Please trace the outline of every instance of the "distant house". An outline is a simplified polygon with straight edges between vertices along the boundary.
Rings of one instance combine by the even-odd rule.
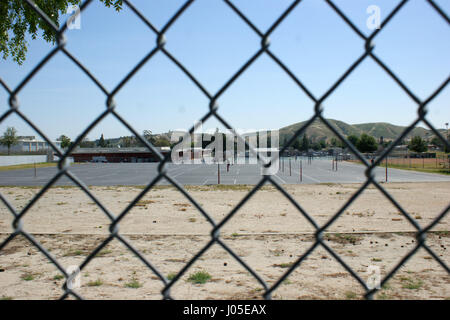
[[[17,144],[11,146],[10,151],[13,153],[36,152],[39,151],[44,151],[52,148],[46,141],[37,139],[35,136],[19,136]],[[0,145],[0,152],[7,152],[8,150],[7,146],[4,145]],[[57,148],[60,148],[61,142],[59,141],[51,141]]]

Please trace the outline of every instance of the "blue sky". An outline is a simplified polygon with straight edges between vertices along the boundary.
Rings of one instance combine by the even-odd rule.
[[[323,0],[304,0],[271,35],[271,49],[297,76],[316,97],[320,97],[364,51],[364,43]],[[259,48],[261,39],[221,0],[196,0],[166,34],[167,42],[166,47],[213,95]],[[375,52],[405,83],[420,99],[426,99],[450,74],[450,28],[425,0],[411,0],[375,39]],[[161,53],[157,53],[116,96],[117,111],[140,132],[147,129],[157,132],[188,128],[208,111],[208,101],[201,91],[172,63]],[[67,31],[67,49],[74,55],[110,90],[155,46],[156,36],[126,7],[118,13],[96,1],[81,14],[81,29]],[[106,96],[65,56],[59,52],[29,83],[19,94],[21,110],[53,140],[63,133],[74,139],[105,107]],[[276,129],[312,117],[313,103],[268,56],[262,55],[219,99],[219,113],[238,129]],[[324,103],[326,117],[341,120],[351,124],[369,122],[388,122],[399,125],[407,125],[415,119],[417,106],[371,59],[366,59]],[[0,61],[0,77],[13,89],[51,49],[52,45],[40,39],[30,40],[27,61],[20,67],[10,59]],[[235,5],[264,32],[292,2],[283,0],[234,0]],[[383,19],[399,1],[391,0],[336,0],[334,1],[365,34],[372,32],[366,26],[368,5],[379,5]],[[184,2],[176,0],[133,0],[134,5],[159,29]],[[448,87],[430,104],[428,118],[437,128],[443,128],[450,119],[450,88]],[[108,138],[130,135],[129,131],[112,117],[108,117],[87,136],[96,140],[102,133]],[[21,135],[35,135],[34,131],[14,115],[0,124],[0,133],[8,126],[15,126]],[[8,109],[8,95],[0,87],[0,113]],[[450,14],[450,1],[436,0],[443,10]],[[205,129],[219,126],[217,122],[211,120],[204,124]]]

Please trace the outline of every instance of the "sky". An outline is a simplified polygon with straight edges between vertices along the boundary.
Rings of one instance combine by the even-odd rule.
[[[270,36],[270,49],[304,84],[317,97],[321,97],[364,51],[364,43],[323,0],[303,0]],[[196,0],[166,33],[166,49],[174,56],[214,95],[260,48],[260,38],[222,0]],[[389,24],[382,29],[375,39],[375,52],[420,99],[425,100],[450,74],[450,27],[425,0],[410,0]],[[148,130],[157,133],[180,129],[188,129],[208,111],[209,101],[187,76],[162,53],[158,53],[116,94],[117,111],[139,131]],[[67,49],[76,57],[111,91],[142,58],[155,47],[156,35],[126,6],[119,13],[95,0],[81,15],[80,29],[67,30]],[[106,97],[80,69],[62,53],[58,53],[34,77],[19,94],[20,109],[53,140],[63,134],[73,139],[106,108]],[[313,114],[313,103],[286,74],[264,53],[229,88],[218,100],[220,114],[236,128],[246,130],[275,129],[309,119]],[[325,117],[339,120],[352,124],[371,122],[387,122],[398,125],[409,125],[417,116],[417,104],[373,61],[368,57],[323,104]],[[0,77],[13,89],[54,46],[40,38],[36,40],[30,39],[26,62],[20,66],[11,59],[0,60]],[[292,1],[280,0],[233,0],[234,4],[264,33]],[[370,15],[366,10],[371,5],[378,5],[383,20],[400,1],[392,0],[334,0],[335,4],[367,35],[373,32],[365,24]],[[134,4],[159,30],[185,1],[178,0],[133,0]],[[450,89],[448,85],[429,105],[428,120],[438,128],[445,128],[445,123],[450,121]],[[109,115],[87,135],[93,141],[103,135],[108,138],[130,135],[130,131]],[[14,114],[0,124],[0,134],[9,126],[14,126],[20,135],[38,135],[25,123]],[[0,115],[9,108],[7,93],[0,86]],[[450,15],[450,0],[435,0],[446,13]],[[217,121],[211,119],[202,125],[204,129],[221,128]]]

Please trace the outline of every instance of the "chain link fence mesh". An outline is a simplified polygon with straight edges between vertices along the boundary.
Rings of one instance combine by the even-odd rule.
[[[190,71],[165,48],[166,39],[165,34],[188,9],[195,0],[186,1],[159,31],[129,0],[122,1],[157,37],[156,46],[110,91],[74,56],[66,48],[66,40],[63,34],[68,30],[65,23],[59,29],[51,20],[32,0],[25,0],[42,20],[52,28],[57,37],[56,45],[33,69],[20,83],[16,88],[12,89],[0,78],[0,83],[9,95],[9,109],[0,116],[0,124],[13,113],[21,118],[41,136],[46,140],[60,159],[57,173],[32,199],[21,211],[17,211],[0,192],[0,199],[14,217],[12,225],[14,231],[0,244],[0,251],[17,236],[22,235],[43,254],[66,278],[61,299],[71,296],[82,299],[79,293],[68,284],[73,275],[68,273],[64,267],[23,227],[22,220],[30,209],[53,185],[60,177],[65,176],[83,190],[110,220],[109,236],[85,258],[79,267],[81,272],[105,246],[115,238],[122,243],[160,279],[164,286],[161,292],[163,299],[173,299],[170,291],[172,287],[203,254],[214,244],[218,244],[225,250],[255,278],[264,288],[263,298],[270,299],[272,294],[280,285],[320,245],[335,258],[364,289],[366,298],[371,299],[378,289],[369,287],[366,283],[324,240],[324,233],[369,185],[375,186],[399,211],[416,230],[416,245],[381,279],[381,287],[422,247],[450,274],[450,269],[426,243],[427,232],[443,219],[450,209],[450,204],[427,226],[421,227],[417,222],[374,178],[373,171],[387,156],[421,121],[450,149],[449,141],[427,120],[427,105],[449,84],[450,76],[425,100],[419,99],[394,72],[392,68],[384,63],[374,52],[373,40],[406,4],[408,0],[400,1],[381,23],[380,27],[367,37],[332,0],[324,0],[329,6],[354,32],[360,39],[364,49],[359,57],[321,97],[314,96],[305,85],[270,49],[270,36],[274,31],[293,10],[301,10],[301,0],[294,1],[275,21],[265,33],[258,29],[252,21],[229,0],[224,0],[228,7],[246,23],[261,39],[261,46],[247,62],[243,64],[225,84],[214,94],[210,93]],[[221,221],[217,222],[202,208],[178,182],[167,173],[165,166],[170,160],[170,154],[164,156],[149,142],[145,139],[116,111],[114,97],[140,69],[159,51],[163,54],[184,73],[209,100],[209,107],[201,121],[214,117],[252,149],[245,140],[237,134],[232,125],[220,115],[217,101],[228,88],[257,60],[264,54],[271,58],[314,104],[314,114],[288,141],[280,151],[280,155],[316,120],[322,121],[365,166],[366,181],[324,225],[320,226],[284,188],[269,175],[262,176],[260,181],[252,189]],[[354,70],[366,59],[371,59],[393,79],[398,85],[417,105],[417,118],[404,130],[400,136],[371,163],[323,116],[323,104],[339,87]],[[271,184],[285,196],[315,229],[315,240],[311,247],[293,263],[285,273],[271,287],[242,259],[221,239],[220,230],[252,196],[266,183]],[[169,280],[119,233],[119,223],[144,195],[163,179],[167,181],[182,193],[205,218],[211,225],[210,241],[192,257],[173,279]],[[114,215],[91,193],[86,185],[71,172],[66,160],[87,134],[108,115],[113,116],[134,134],[141,143],[159,158],[158,174],[118,216]],[[36,125],[21,111],[18,99],[21,91],[43,66],[59,52],[67,56],[106,96],[106,109],[85,128],[65,153],[61,152],[46,135],[44,131]],[[434,0],[426,0],[441,18],[450,25],[450,19]],[[85,11],[92,0],[87,0],[81,4],[80,11]],[[258,157],[258,161],[263,165],[268,164]],[[195,124],[188,133],[193,133],[196,128]]]

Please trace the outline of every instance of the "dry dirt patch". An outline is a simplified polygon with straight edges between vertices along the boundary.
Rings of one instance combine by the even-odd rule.
[[[275,188],[265,187],[237,212],[221,231],[223,241],[256,271],[269,285],[273,285],[314,243],[314,228]],[[171,278],[210,240],[211,225],[184,196],[173,188],[163,187],[147,193],[120,223],[120,232],[165,276]],[[379,266],[382,276],[387,274],[401,258],[415,247],[414,228],[380,192],[372,187],[368,189],[332,224],[324,237],[325,243],[365,280],[369,265]],[[62,266],[78,265],[108,236],[109,218],[78,188],[52,188],[31,209],[24,219],[24,229],[36,235],[36,239],[55,256]],[[82,271],[82,287],[78,290],[85,298],[108,299],[160,299],[163,286],[159,278],[119,242],[114,239]],[[261,285],[219,245],[214,244],[173,287],[171,293],[175,299],[250,299],[261,298],[263,291]],[[60,297],[64,280],[56,268],[35,248],[23,238],[19,237],[0,251],[0,298],[29,299],[47,299]],[[280,286],[273,294],[274,299],[348,299],[361,298],[362,288],[328,252],[319,246]],[[450,295],[450,279],[448,273],[422,248],[388,283],[376,296],[380,299],[448,299]],[[426,226],[447,206],[450,183],[394,183],[384,185],[392,195],[422,226]],[[361,186],[357,184],[340,185],[321,185],[286,186],[287,190],[320,226],[328,221]],[[188,191],[204,210],[217,222],[224,218],[250,190],[250,186],[235,188],[188,187]],[[143,188],[123,187],[94,187],[90,189],[113,214],[118,215],[141,192]],[[432,229],[437,232],[428,235],[427,242],[434,252],[449,266],[450,260],[448,253],[450,244],[449,219],[446,217]],[[0,192],[17,208],[24,207],[38,189],[12,187],[0,188]],[[5,240],[11,231],[12,216],[5,206],[0,206],[0,241]],[[205,272],[212,277],[201,285],[188,279],[197,272]]]

